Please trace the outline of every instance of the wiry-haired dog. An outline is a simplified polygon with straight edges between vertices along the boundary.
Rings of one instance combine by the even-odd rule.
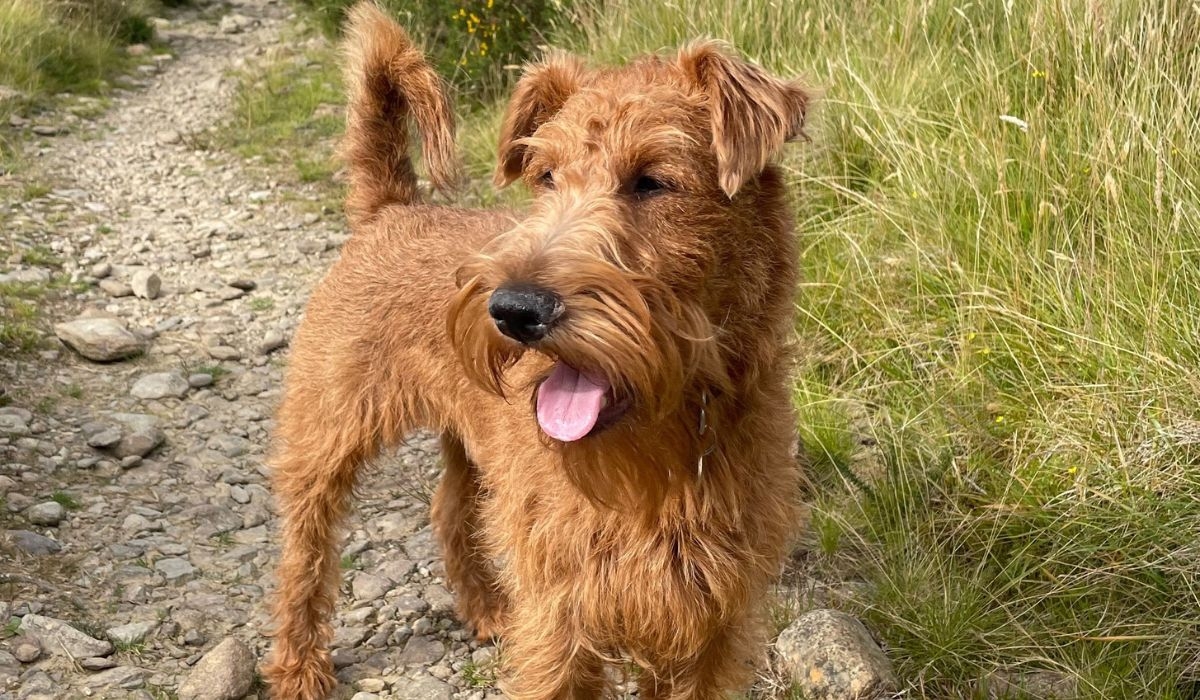
[[[607,690],[606,662],[633,659],[642,700],[714,698],[748,683],[761,648],[755,610],[781,566],[796,520],[798,470],[791,452],[794,428],[787,381],[797,250],[783,179],[770,160],[786,141],[800,137],[811,97],[800,85],[773,77],[714,41],[695,42],[672,56],[646,56],[619,68],[591,69],[571,55],[554,54],[524,71],[503,121],[495,181],[502,186],[521,178],[536,194],[528,215],[421,205],[410,153],[409,120],[415,121],[432,183],[445,188],[458,177],[451,110],[440,81],[401,29],[369,3],[352,10],[347,28],[349,111],[344,149],[351,179],[347,211],[354,232],[336,265],[314,293],[294,343],[278,425],[273,484],[284,519],[275,647],[266,674],[276,698],[323,699],[335,684],[327,647],[339,578],[337,536],[360,465],[419,426],[440,430],[445,466],[432,514],[460,615],[483,638],[501,638],[505,691],[513,699],[597,699]]]

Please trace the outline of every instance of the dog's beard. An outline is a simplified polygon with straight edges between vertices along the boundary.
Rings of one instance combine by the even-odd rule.
[[[531,419],[539,419],[540,433],[547,447],[559,452],[568,478],[590,500],[613,508],[654,508],[667,494],[694,476],[707,441],[700,433],[700,414],[706,393],[723,391],[729,384],[712,325],[700,305],[681,301],[670,288],[651,276],[632,275],[594,257],[563,261],[556,267],[542,266],[529,282],[554,291],[563,301],[566,312],[548,336],[532,350],[501,336],[487,312],[488,297],[504,280],[513,279],[494,259],[481,257],[464,265],[459,272],[459,291],[449,307],[448,332],[465,371],[476,384],[499,395],[524,394],[531,397]],[[554,362],[545,373],[520,387],[508,384],[508,369],[527,351],[546,355]],[[592,433],[597,411],[627,401],[630,407],[618,420]],[[560,422],[549,426],[553,410],[558,409]]]

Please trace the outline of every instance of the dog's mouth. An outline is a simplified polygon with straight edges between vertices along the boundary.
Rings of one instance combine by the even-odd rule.
[[[610,383],[603,375],[579,370],[559,359],[547,378],[538,386],[536,398],[536,412],[539,425],[549,437],[565,442],[572,442],[601,431],[617,422],[633,405],[632,395],[618,396]]]

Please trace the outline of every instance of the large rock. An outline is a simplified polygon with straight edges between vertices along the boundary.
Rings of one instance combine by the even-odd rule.
[[[37,533],[26,530],[9,530],[6,535],[7,539],[16,547],[26,553],[35,556],[44,556],[58,553],[61,549],[61,544],[55,540]]]
[[[51,527],[57,526],[66,517],[66,510],[61,504],[55,501],[47,501],[32,506],[25,510],[24,515],[29,522],[35,525]]]
[[[114,646],[108,641],[95,639],[64,622],[59,620],[34,614],[23,616],[19,631],[23,634],[36,637],[47,652],[56,656],[68,656],[75,659],[110,655]]]
[[[804,697],[813,700],[871,700],[884,697],[896,688],[896,679],[890,662],[873,640],[865,627],[854,617],[835,610],[816,610],[804,614],[783,631],[775,644],[780,665]]]
[[[104,317],[97,318],[83,318],[55,325],[54,329],[57,336],[66,344],[85,358],[100,362],[115,361],[139,354],[145,350],[144,342],[128,330],[116,319]]]
[[[169,372],[153,373],[144,375],[135,382],[130,393],[137,398],[149,400],[163,399],[168,397],[181,398],[187,393],[190,388],[188,381],[182,374],[176,371]]]
[[[152,415],[119,413],[110,415],[112,419],[121,425],[121,438],[112,448],[113,454],[119,458],[123,458],[131,456],[145,456],[164,440],[164,433],[159,427],[159,419]]]
[[[178,690],[179,700],[238,700],[248,693],[254,679],[256,659],[251,650],[240,640],[230,637],[220,643],[201,658]]]

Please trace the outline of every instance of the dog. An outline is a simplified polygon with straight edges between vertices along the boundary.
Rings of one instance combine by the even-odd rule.
[[[482,639],[500,639],[504,690],[514,700],[593,699],[612,691],[608,664],[633,661],[641,700],[708,700],[748,685],[763,647],[759,608],[780,570],[796,529],[800,471],[792,451],[795,429],[789,386],[798,251],[784,178],[772,159],[786,142],[802,138],[814,95],[798,82],[776,78],[718,41],[696,41],[672,55],[646,55],[622,67],[596,69],[568,53],[552,53],[526,67],[515,87],[501,127],[495,183],[502,187],[521,179],[535,195],[526,214],[423,205],[410,149],[410,120],[419,132],[424,166],[434,187],[449,191],[461,179],[454,141],[454,116],[442,82],[401,28],[369,2],[348,14],[345,44],[349,100],[342,154],[348,169],[347,217],[353,231],[338,261],[313,293],[292,346],[272,458],[273,488],[283,520],[272,656],[264,674],[276,698],[311,700],[327,697],[336,683],[327,649],[339,582],[338,534],[360,466],[419,427],[440,431],[444,468],[431,513],[459,616]]]

